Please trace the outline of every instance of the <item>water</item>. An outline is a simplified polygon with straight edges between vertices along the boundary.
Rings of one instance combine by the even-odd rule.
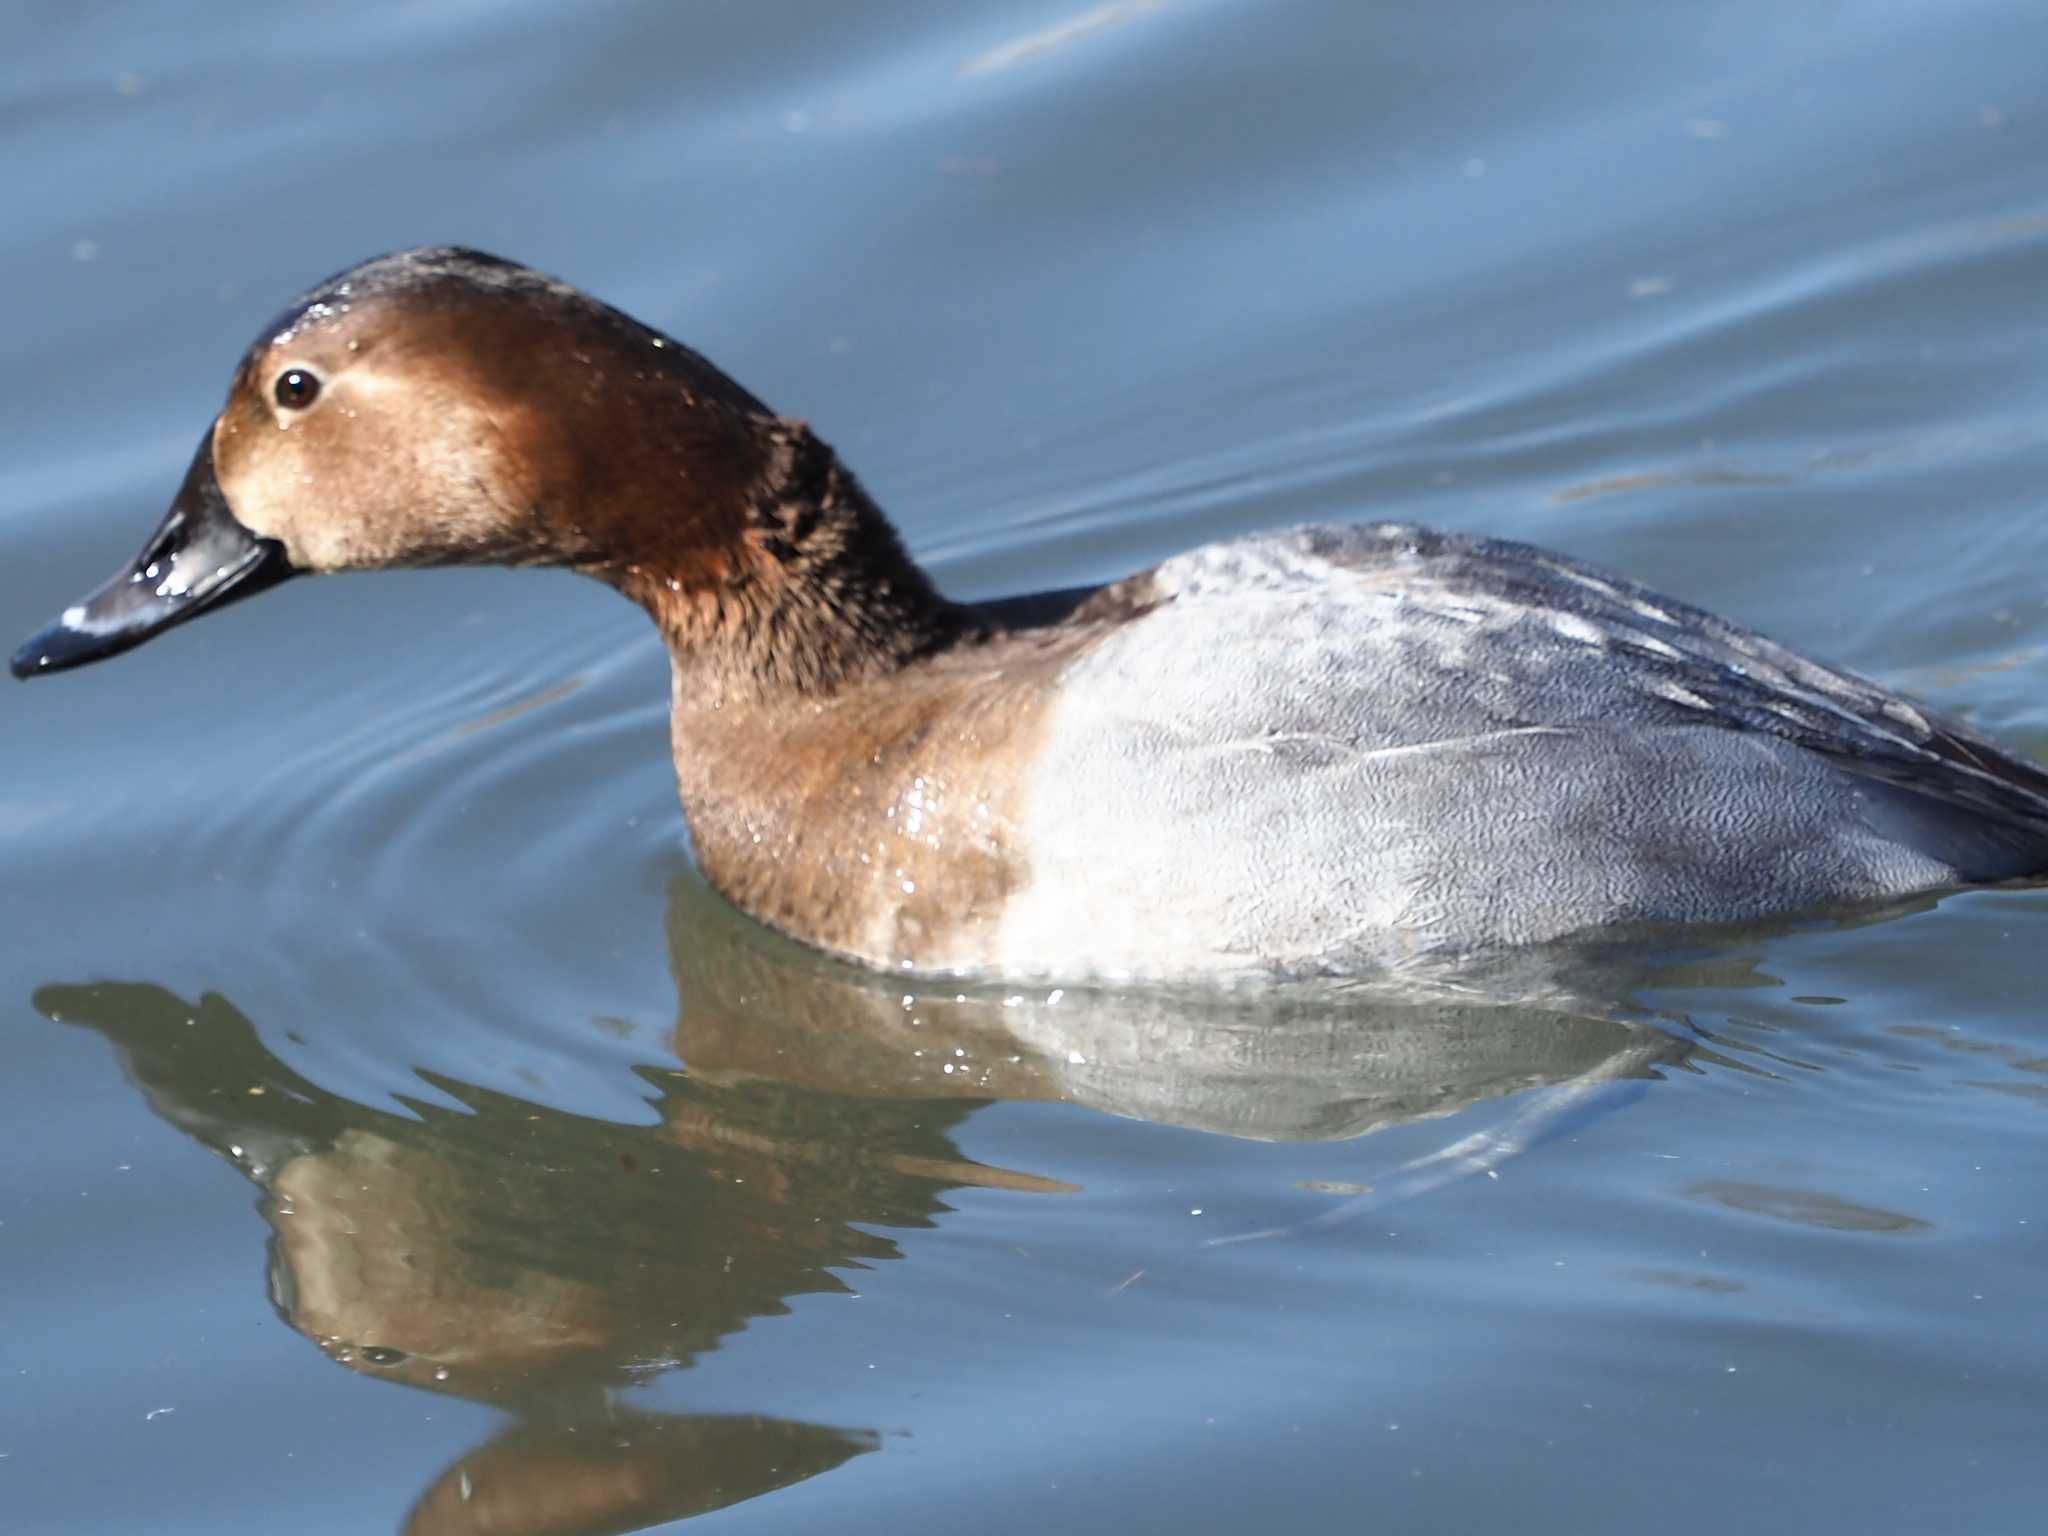
[[[2038,1013],[2040,896],[1982,892],[1860,926],[1756,937],[1537,1009],[1383,1002],[1251,1019],[1188,1000],[906,995],[808,957],[726,912],[690,870],[665,759],[665,661],[636,613],[567,576],[449,571],[292,585],[106,665],[3,695],[0,1125],[0,1521],[10,1531],[620,1531],[692,1516],[735,1530],[1333,1529],[2032,1530],[2040,1523],[2048,1032]],[[19,8],[0,72],[9,310],[0,452],[0,615],[21,635],[130,555],[168,497],[244,343],[292,291],[377,249],[459,239],[555,270],[692,342],[841,448],[953,591],[974,595],[1105,578],[1230,531],[1391,514],[1552,542],[1910,688],[2036,752],[2048,749],[2040,491],[2048,465],[2048,118],[2038,88],[2048,22],[2027,3],[1393,8],[1187,0],[752,5]],[[1463,1178],[1432,1157],[1468,1137],[1489,1151]]]

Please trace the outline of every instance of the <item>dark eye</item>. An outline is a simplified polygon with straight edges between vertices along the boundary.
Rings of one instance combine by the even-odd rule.
[[[274,396],[279,406],[295,410],[304,409],[317,398],[321,386],[317,376],[306,369],[292,368],[279,375],[274,386]]]

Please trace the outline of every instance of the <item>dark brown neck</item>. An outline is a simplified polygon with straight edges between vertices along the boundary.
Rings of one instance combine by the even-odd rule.
[[[628,564],[613,577],[621,590],[648,610],[665,636],[675,662],[679,705],[766,701],[778,695],[819,698],[957,643],[982,628],[972,612],[943,598],[908,554],[883,514],[831,449],[799,421],[763,422],[764,469],[742,498],[736,535],[716,559]]]

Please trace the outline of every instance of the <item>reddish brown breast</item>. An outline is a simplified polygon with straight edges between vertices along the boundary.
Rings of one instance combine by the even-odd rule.
[[[975,641],[816,700],[789,696],[706,705],[680,689],[671,714],[679,786],[699,859],[712,885],[744,911],[804,941],[879,966],[943,971],[980,966],[1006,899],[1030,877],[1028,859],[1016,836],[1018,797],[1034,761],[1053,681],[1068,660],[1106,631],[1083,625],[1051,636],[1006,634]]]

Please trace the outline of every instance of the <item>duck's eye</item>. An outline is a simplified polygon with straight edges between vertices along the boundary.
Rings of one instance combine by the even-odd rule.
[[[288,409],[298,410],[306,408],[317,398],[321,387],[318,377],[307,369],[291,368],[279,375],[274,386],[274,396],[278,405]]]

